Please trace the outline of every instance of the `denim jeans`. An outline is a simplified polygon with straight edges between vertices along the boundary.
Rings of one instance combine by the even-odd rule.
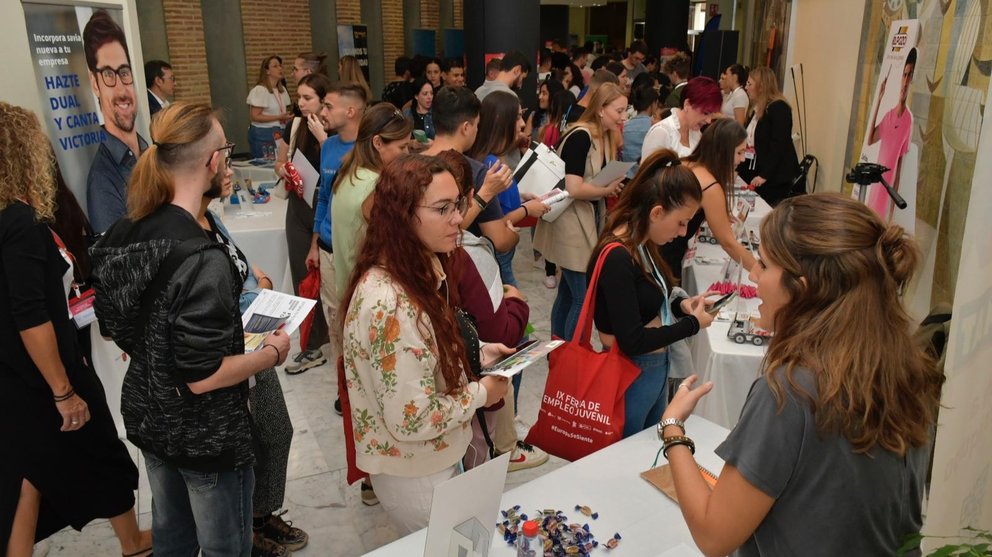
[[[152,495],[152,529],[154,554],[160,557],[196,557],[201,550],[203,557],[250,557],[252,545],[252,498],[254,479],[252,467],[248,466],[237,469],[210,473],[180,468],[164,461],[147,451],[143,451]]]
[[[587,286],[586,274],[562,268],[562,274],[551,314],[551,331],[553,335],[566,340],[572,340],[585,297]]]
[[[253,158],[263,158],[264,154],[263,149],[266,144],[274,144],[273,133],[277,131],[283,131],[279,127],[259,127],[253,124],[249,126],[248,135],[248,139],[251,154]]]
[[[499,265],[500,274],[502,283],[517,287],[518,285],[513,272],[512,265],[512,261],[515,254],[515,247],[506,252],[496,252],[495,257]]]
[[[667,379],[669,371],[669,355],[667,351],[660,353],[649,353],[631,357],[632,361],[640,368],[641,372],[639,376],[625,393],[625,419],[623,437],[626,438],[658,423],[667,405]]]

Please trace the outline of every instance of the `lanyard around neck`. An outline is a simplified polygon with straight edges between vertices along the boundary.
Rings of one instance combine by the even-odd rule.
[[[660,287],[662,291],[664,301],[660,310],[660,316],[663,326],[668,326],[674,324],[674,319],[671,312],[669,294],[667,284],[654,261],[649,255],[644,245],[642,243],[638,249],[645,266],[650,262],[650,269],[646,269],[653,277],[656,282]]]

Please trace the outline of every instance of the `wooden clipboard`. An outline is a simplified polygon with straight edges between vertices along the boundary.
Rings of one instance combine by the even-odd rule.
[[[670,465],[666,464],[641,472],[640,476],[664,493],[668,497],[678,504],[678,499],[671,471]],[[717,476],[702,467],[697,465],[701,475],[711,489],[717,484]]]

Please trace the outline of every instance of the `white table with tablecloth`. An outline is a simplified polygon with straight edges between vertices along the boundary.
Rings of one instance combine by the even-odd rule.
[[[714,381],[714,390],[701,399],[695,410],[696,414],[724,427],[732,428],[737,422],[751,385],[758,376],[761,361],[765,353],[765,346],[755,346],[749,343],[739,344],[726,336],[732,323],[727,319],[717,319],[709,327],[688,340],[696,372],[702,381]],[[722,272],[729,257],[718,244],[698,241],[698,236],[693,250],[692,243],[683,270],[683,286],[692,295],[704,292],[713,284],[725,279]],[[761,198],[756,198],[755,204],[746,221],[746,228],[758,235],[760,220],[772,210]],[[735,310],[745,313],[755,313],[760,302],[757,298],[747,299],[738,298],[728,309]],[[746,285],[754,286],[744,270],[742,283]],[[730,312],[724,311],[721,315],[726,316]],[[736,281],[736,275],[731,280]]]
[[[221,217],[236,243],[252,264],[258,267],[273,280],[273,289],[287,293],[293,293],[293,288],[289,265],[285,228],[287,205],[286,199],[272,194],[268,203],[245,207],[225,201]],[[276,185],[276,175],[271,166],[259,166],[244,162],[236,162],[232,164],[235,174],[234,179],[244,185],[246,179],[251,179],[253,187],[257,189]],[[275,193],[271,187],[269,193]]]
[[[566,465],[504,493],[500,505],[501,510],[520,505],[521,511],[530,514],[539,509],[561,509],[571,521],[588,524],[600,544],[619,532],[622,537],[620,544],[612,553],[604,548],[595,549],[593,555],[609,554],[654,557],[693,557],[702,555],[695,545],[678,505],[638,475],[650,468],[662,444],[654,428],[650,428],[577,461]],[[697,416],[691,416],[686,423],[687,434],[695,441],[697,463],[718,476],[724,463],[713,451],[728,435],[728,430]],[[427,532],[425,528],[367,554],[371,557],[407,557],[424,555]],[[516,551],[496,532],[488,555],[496,557],[517,555]],[[598,519],[592,520],[573,510],[576,505],[584,505],[598,513]],[[665,458],[659,457],[659,465],[665,463]],[[494,517],[491,526],[495,526],[498,517]]]

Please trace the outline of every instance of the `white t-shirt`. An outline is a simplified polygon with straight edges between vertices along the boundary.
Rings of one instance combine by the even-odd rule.
[[[688,135],[689,141],[689,147],[682,145],[681,140],[680,123],[678,117],[679,109],[672,109],[672,114],[668,117],[652,126],[645,136],[642,148],[641,159],[643,161],[658,149],[666,148],[672,150],[680,157],[686,157],[693,152],[701,137],[701,132],[697,130],[690,130]]]
[[[263,108],[262,114],[272,116],[279,116],[286,112],[290,100],[288,92],[280,87],[273,92],[269,92],[263,85],[256,85],[249,93],[247,99],[247,104],[254,107],[259,107]],[[262,128],[281,128],[284,126],[279,121],[265,122],[257,122],[252,120],[252,125]]]
[[[746,111],[749,105],[749,99],[745,90],[741,87],[737,87],[732,92],[724,95],[724,100],[722,106],[722,113],[731,118],[735,116],[735,108],[742,108]]]

